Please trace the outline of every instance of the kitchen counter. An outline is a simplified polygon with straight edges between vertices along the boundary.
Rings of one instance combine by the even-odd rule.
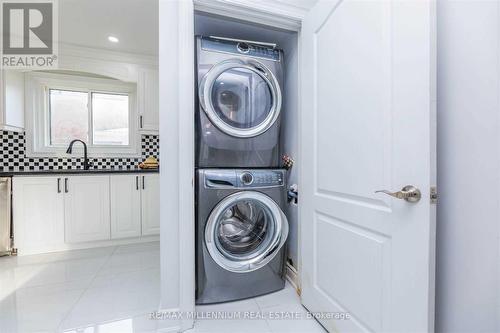
[[[78,169],[68,169],[38,170],[10,171],[0,171],[0,177],[21,176],[25,176],[36,175],[36,176],[64,174],[75,175],[98,174],[117,174],[140,173],[158,173],[160,169],[149,169],[129,168],[131,169],[123,168],[114,168],[112,169],[92,169],[88,170]]]

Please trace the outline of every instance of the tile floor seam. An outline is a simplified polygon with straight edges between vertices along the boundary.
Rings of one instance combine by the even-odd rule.
[[[61,332],[61,327],[65,321],[76,307],[76,306],[80,301],[85,293],[89,290],[92,284],[95,280],[97,278],[98,274],[110,259],[113,254],[114,254],[118,247],[119,246],[115,246],[113,250],[108,254],[106,258],[94,274],[75,302],[70,306],[68,311],[67,311],[62,319],[59,323],[57,327],[57,332]]]
[[[267,318],[265,319],[266,325],[270,333],[274,333],[271,326],[269,322],[269,319]],[[264,310],[261,306],[258,301],[254,299],[255,303],[256,303],[260,313],[263,314],[264,314]]]

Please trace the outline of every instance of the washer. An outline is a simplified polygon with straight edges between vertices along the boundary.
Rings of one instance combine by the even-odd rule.
[[[285,170],[258,170],[198,169],[197,174],[197,197],[203,200],[197,200],[196,251],[196,304],[208,304],[238,300],[265,294],[283,289],[285,285],[285,253],[289,227],[287,219],[282,208],[285,203]]]
[[[272,47],[249,42],[209,37],[197,37],[197,79],[198,85],[197,122],[197,167],[202,168],[222,167],[237,168],[279,167],[280,116],[282,107],[283,51]]]

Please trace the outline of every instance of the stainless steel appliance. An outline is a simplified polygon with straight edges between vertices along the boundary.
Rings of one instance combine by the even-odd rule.
[[[282,106],[283,52],[271,45],[212,37],[197,37],[197,56],[198,96],[196,112],[196,126],[197,140],[196,165],[200,168],[236,168],[279,167],[280,118]]]
[[[285,251],[288,234],[288,222],[282,209],[285,204],[285,170],[260,170],[198,169],[197,175],[196,276],[196,304],[216,303],[247,298],[272,292],[284,288],[285,260]]]
[[[0,178],[0,256],[7,255],[11,254],[11,188],[11,178]]]

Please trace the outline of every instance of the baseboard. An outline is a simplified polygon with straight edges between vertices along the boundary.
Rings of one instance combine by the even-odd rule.
[[[295,267],[294,267],[288,263],[287,262],[286,269],[286,278],[289,283],[293,286],[299,296],[301,293],[301,289],[300,284],[299,275]]]
[[[16,247],[16,244],[14,240],[14,248],[17,248],[17,255],[20,256],[48,253],[75,250],[89,249],[93,248],[115,246],[134,244],[142,243],[155,242],[160,241],[159,235],[150,235],[141,237],[111,240],[98,241],[75,243],[64,243],[53,245],[48,246],[26,247]]]

